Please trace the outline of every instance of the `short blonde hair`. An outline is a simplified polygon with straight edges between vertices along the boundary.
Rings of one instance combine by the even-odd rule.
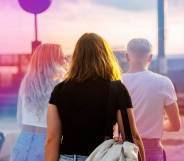
[[[127,52],[135,53],[140,54],[149,54],[152,50],[152,46],[150,42],[146,39],[142,38],[135,38],[131,40],[130,40],[127,46]]]

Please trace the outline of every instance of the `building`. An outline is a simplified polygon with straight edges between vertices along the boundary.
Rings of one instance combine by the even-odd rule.
[[[18,89],[20,82],[26,70],[30,60],[30,57],[31,55],[27,53],[18,54],[14,54],[14,53],[12,54],[0,54],[0,88],[1,94],[4,93],[16,93]]]
[[[16,99],[18,91],[20,84],[21,81],[27,69],[31,56],[31,54],[25,53],[19,53],[15,54],[13,53],[11,54],[0,54],[0,104],[2,104],[3,100],[7,102],[7,99],[8,101],[16,103]],[[174,56],[169,56],[167,57],[168,67],[168,72],[167,76],[173,81],[175,88],[177,92],[178,99],[178,103],[184,113],[184,60],[184,56],[182,55],[176,55]],[[128,68],[128,64],[124,55],[122,51],[118,50],[120,51],[114,51],[115,55],[118,59],[120,65],[124,72],[126,72]],[[156,57],[155,57],[150,67],[152,71],[156,72],[158,71],[157,66],[157,61]],[[67,56],[65,60],[70,61],[71,56]],[[16,97],[13,97],[14,99],[12,99],[12,94]],[[5,99],[3,98],[6,97]]]

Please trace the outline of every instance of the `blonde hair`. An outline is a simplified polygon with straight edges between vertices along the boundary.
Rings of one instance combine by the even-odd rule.
[[[138,55],[140,57],[141,55],[145,55],[150,53],[152,50],[152,45],[147,39],[141,38],[135,38],[131,40],[130,40],[127,46],[127,51]]]
[[[50,96],[51,92],[56,84],[59,82],[55,80],[54,79],[54,75],[55,76],[60,72],[62,72],[62,66],[64,62],[64,56],[62,50],[61,51],[60,45],[54,44],[43,44],[39,46],[38,46],[34,52],[31,58],[27,73],[25,75],[20,88],[20,92],[24,97],[26,103],[32,104],[34,105],[30,108],[39,108],[35,110],[39,113],[41,113],[46,107],[42,104],[41,100],[45,100],[46,104],[47,103]]]
[[[116,80],[120,79],[121,71],[117,61],[113,53],[111,48],[108,44],[103,38],[98,35],[94,33],[85,33],[85,34],[81,36],[77,43],[74,51],[70,68],[67,74],[66,75],[66,81],[73,80],[80,82],[84,81],[88,79],[92,79],[98,77],[100,77],[107,80]]]

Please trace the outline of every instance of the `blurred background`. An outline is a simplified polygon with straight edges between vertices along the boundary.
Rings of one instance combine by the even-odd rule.
[[[131,39],[137,37],[144,37],[151,41],[153,45],[153,49],[154,59],[150,67],[151,70],[168,76],[173,82],[177,93],[179,106],[182,117],[182,129],[176,133],[165,133],[163,139],[163,144],[165,145],[168,158],[168,161],[183,161],[184,151],[184,86],[184,6],[184,0],[93,0],[30,0],[30,3],[27,7],[24,3],[24,0],[8,0],[4,1],[0,0],[0,5],[0,161],[8,161],[9,155],[17,135],[19,131],[16,124],[16,108],[17,96],[20,83],[25,73],[30,60],[31,55],[37,45],[47,42],[57,43],[61,44],[67,61],[70,61],[73,49],[78,38],[85,32],[96,32],[105,38],[110,44],[124,72],[128,67],[124,54],[126,44]]]

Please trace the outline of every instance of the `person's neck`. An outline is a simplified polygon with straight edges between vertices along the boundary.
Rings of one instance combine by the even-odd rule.
[[[133,73],[147,71],[148,69],[148,68],[144,66],[136,65],[129,65],[128,73]]]

